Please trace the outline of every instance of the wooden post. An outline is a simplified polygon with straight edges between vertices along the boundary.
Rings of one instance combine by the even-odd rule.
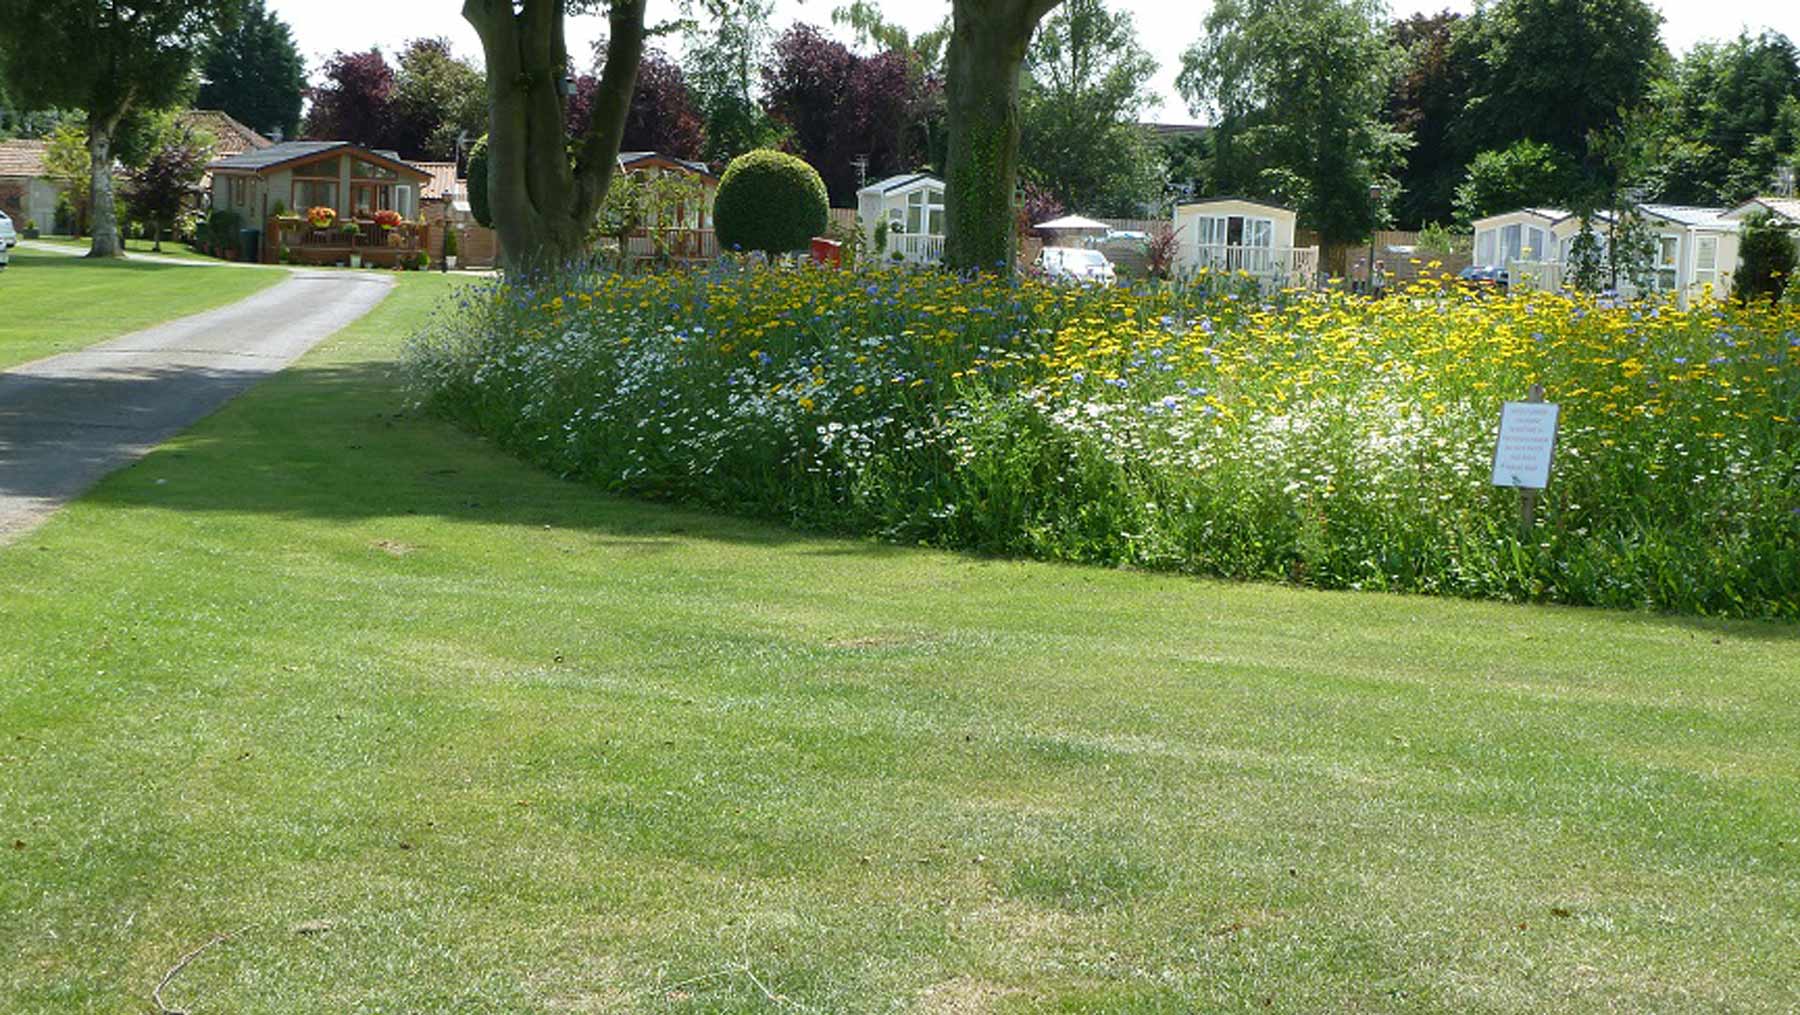
[[[1540,490],[1520,487],[1520,495],[1521,541],[1527,543],[1532,541],[1534,528],[1536,507]],[[1533,383],[1529,388],[1525,400],[1531,403],[1541,403],[1544,399],[1544,389],[1542,385]]]

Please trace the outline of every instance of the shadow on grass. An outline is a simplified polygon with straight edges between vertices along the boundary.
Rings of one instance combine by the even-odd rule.
[[[548,527],[580,530],[646,553],[667,552],[679,540],[703,540],[768,547],[786,546],[808,555],[871,559],[906,555],[910,548],[860,537],[796,530],[772,521],[726,515],[710,509],[611,495],[590,483],[559,478],[445,420],[407,409],[400,367],[388,362],[291,368],[221,414],[148,456],[140,467],[89,494],[90,501],[127,507],[324,519],[343,522],[420,515],[482,525]],[[1689,631],[1696,638],[1736,637],[1786,641],[1800,640],[1800,625],[1607,610],[1605,616],[1659,628]],[[1591,608],[1558,606],[1556,612],[1587,611]]]

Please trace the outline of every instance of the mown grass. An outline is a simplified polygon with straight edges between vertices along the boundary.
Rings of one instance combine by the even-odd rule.
[[[161,250],[155,250],[152,241],[140,238],[126,238],[123,243],[128,254],[153,254],[157,256],[208,263],[220,263],[219,259],[203,253],[185,243],[172,240],[164,240]],[[47,243],[85,251],[91,246],[91,237],[46,236],[42,235],[35,242]]]
[[[0,559],[0,1011],[136,1012],[179,957],[223,933],[164,992],[168,1004],[198,1012],[573,1012],[1787,1011],[1800,1002],[1792,951],[1799,930],[1800,644],[1794,627],[1233,584],[892,548],[609,498],[540,472],[443,423],[401,411],[393,356],[449,280],[407,274],[389,303],[305,360],[97,489]]]
[[[0,369],[84,347],[146,327],[235,302],[288,277],[286,271],[238,271],[135,261],[99,262],[61,255],[32,252],[20,247],[11,252],[10,266],[0,274]]]

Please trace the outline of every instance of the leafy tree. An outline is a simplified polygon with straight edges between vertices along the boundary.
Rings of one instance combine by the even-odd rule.
[[[721,179],[713,209],[717,237],[721,248],[762,251],[771,255],[804,249],[812,238],[824,233],[829,222],[829,206],[826,188],[818,173],[801,159],[781,152],[762,150],[744,154],[731,162]]]
[[[79,121],[69,120],[61,124],[49,135],[45,157],[45,171],[50,178],[65,181],[67,185],[63,195],[67,199],[72,216],[72,225],[75,236],[85,235],[88,231],[91,187],[90,164],[87,133]]]
[[[401,53],[381,125],[368,139],[395,150],[406,158],[446,161],[457,157],[459,138],[473,139],[486,133],[486,102],[485,79],[481,69],[453,54],[448,38],[422,38],[411,41]]]
[[[695,160],[702,158],[705,148],[704,122],[680,66],[658,51],[649,51],[642,58],[621,145],[625,151],[653,151],[679,158]],[[600,77],[590,74],[577,78],[575,94],[568,104],[568,125],[570,136],[580,136],[588,128],[594,101],[598,94]]]
[[[1753,38],[1746,34],[1724,43],[1701,43],[1688,52],[1658,91],[1661,118],[1660,161],[1665,168],[1660,193],[1666,201],[1700,204],[1735,204],[1765,189],[1779,164],[1792,158],[1800,147],[1800,51],[1784,34],[1765,32]]]
[[[1455,188],[1469,157],[1453,136],[1453,127],[1467,100],[1473,77],[1472,55],[1456,45],[1456,30],[1463,19],[1447,11],[1433,15],[1416,14],[1389,26],[1389,38],[1405,55],[1389,96],[1387,117],[1396,129],[1408,133],[1413,140],[1400,175],[1401,192],[1395,203],[1395,216],[1401,225],[1418,229],[1424,223],[1446,219],[1452,215]]]
[[[384,148],[392,125],[395,74],[378,47],[364,52],[351,53],[337,52],[327,61],[323,70],[324,83],[310,90],[311,105],[304,126],[305,135],[313,139],[346,141]]]
[[[852,205],[859,182],[856,159],[866,158],[868,176],[883,177],[916,163],[907,143],[922,97],[922,80],[905,55],[890,51],[863,58],[811,25],[795,25],[775,41],[762,72],[766,107],[772,117],[787,130],[791,145],[819,170],[836,205]]]
[[[32,105],[80,108],[86,111],[93,236],[89,256],[122,257],[113,174],[115,132],[132,111],[170,106],[189,90],[196,46],[205,31],[234,21],[240,0],[41,0],[0,0],[0,63],[18,100]]]
[[[482,40],[487,77],[488,119],[486,190],[491,216],[511,267],[566,260],[580,253],[613,178],[646,38],[645,0],[612,0],[608,7],[609,29],[604,67],[587,131],[575,139],[567,136],[567,101],[562,85],[570,65],[563,28],[566,12],[590,6],[565,0],[464,0],[463,15]]]
[[[1740,252],[1740,265],[1734,281],[1736,296],[1744,302],[1762,298],[1779,299],[1796,267],[1795,235],[1793,229],[1780,223],[1766,212],[1757,212],[1746,217],[1741,227]]]
[[[1020,159],[1024,174],[1050,188],[1064,204],[1093,214],[1131,216],[1160,199],[1164,184],[1164,164],[1153,143],[1138,123],[1148,82],[1156,70],[1156,63],[1138,43],[1130,13],[1108,10],[1104,0],[1067,0],[1043,21],[1025,61],[1031,78],[1022,89]]]
[[[153,150],[143,164],[132,174],[126,189],[127,202],[133,218],[150,229],[153,240],[153,250],[161,251],[160,242],[164,231],[172,229],[183,213],[186,199],[203,175],[213,150],[211,141],[188,129],[172,124],[169,133]]]
[[[1659,38],[1660,16],[1646,0],[1499,0],[1490,6],[1478,7],[1466,22],[1468,65],[1476,71],[1469,98],[1456,127],[1468,151],[1501,150],[1521,138],[1547,143],[1578,164],[1586,157],[1588,136],[1617,122],[1620,110],[1636,107],[1646,98],[1652,81],[1668,59]]]
[[[262,133],[278,129],[290,137],[298,134],[305,87],[305,63],[287,24],[266,9],[266,0],[244,0],[242,21],[223,26],[208,35],[201,56],[201,84],[197,101],[202,108],[219,109]]]
[[[1039,23],[1060,0],[952,0],[953,28],[947,55],[946,78],[947,122],[945,264],[953,270],[1011,272],[1016,256],[1012,206],[1018,171],[1020,74],[1031,38]]]
[[[1599,290],[1604,279],[1605,268],[1602,245],[1589,217],[1584,215],[1581,219],[1579,230],[1572,243],[1567,277],[1569,286],[1582,291],[1591,292]]]
[[[493,220],[489,200],[489,173],[488,138],[484,134],[470,149],[468,153],[465,175],[471,214],[478,224],[487,228],[493,228]]]
[[[936,26],[915,36],[909,33],[904,27],[886,20],[877,4],[868,0],[854,0],[847,4],[834,8],[831,15],[833,24],[853,29],[858,46],[871,47],[879,51],[903,54],[929,76],[942,76],[947,43],[952,32],[952,20],[947,16]]]
[[[1187,50],[1178,84],[1197,115],[1208,105],[1218,112],[1214,186],[1276,197],[1294,205],[1304,221],[1330,245],[1359,240],[1380,222],[1384,210],[1372,194],[1373,186],[1391,194],[1396,187],[1392,175],[1408,140],[1380,120],[1397,59],[1382,30],[1379,0],[1219,0],[1206,18],[1207,37]]]
[[[1456,189],[1455,206],[1457,220],[1462,226],[1492,214],[1524,207],[1554,205],[1565,200],[1571,194],[1574,169],[1569,159],[1548,144],[1530,141],[1520,141],[1503,150],[1482,152],[1469,164],[1464,180]]]
[[[705,158],[713,162],[726,161],[739,154],[775,143],[780,134],[753,94],[764,52],[773,36],[770,18],[774,0],[698,0],[708,17],[688,21],[683,30],[684,72],[704,118]]]

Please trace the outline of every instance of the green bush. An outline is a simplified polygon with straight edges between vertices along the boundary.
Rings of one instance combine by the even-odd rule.
[[[722,178],[713,209],[718,241],[722,249],[759,250],[773,255],[807,248],[811,239],[824,233],[830,220],[827,190],[818,173],[800,158],[770,150],[756,150],[732,160]]]
[[[444,241],[443,254],[447,257],[459,257],[459,244],[458,231],[452,228],[447,230]]]
[[[471,214],[480,225],[486,228],[493,228],[488,189],[488,138],[484,134],[469,151],[466,175],[469,202]]]
[[[245,224],[241,214],[235,211],[224,209],[214,210],[208,217],[205,226],[205,238],[209,247],[214,255],[227,258],[236,257],[239,233]]]
[[[1743,222],[1740,250],[1741,267],[1736,277],[1735,288],[1738,299],[1745,301],[1762,298],[1778,299],[1796,266],[1796,257],[1793,232],[1779,224],[1766,212],[1749,215]]]

